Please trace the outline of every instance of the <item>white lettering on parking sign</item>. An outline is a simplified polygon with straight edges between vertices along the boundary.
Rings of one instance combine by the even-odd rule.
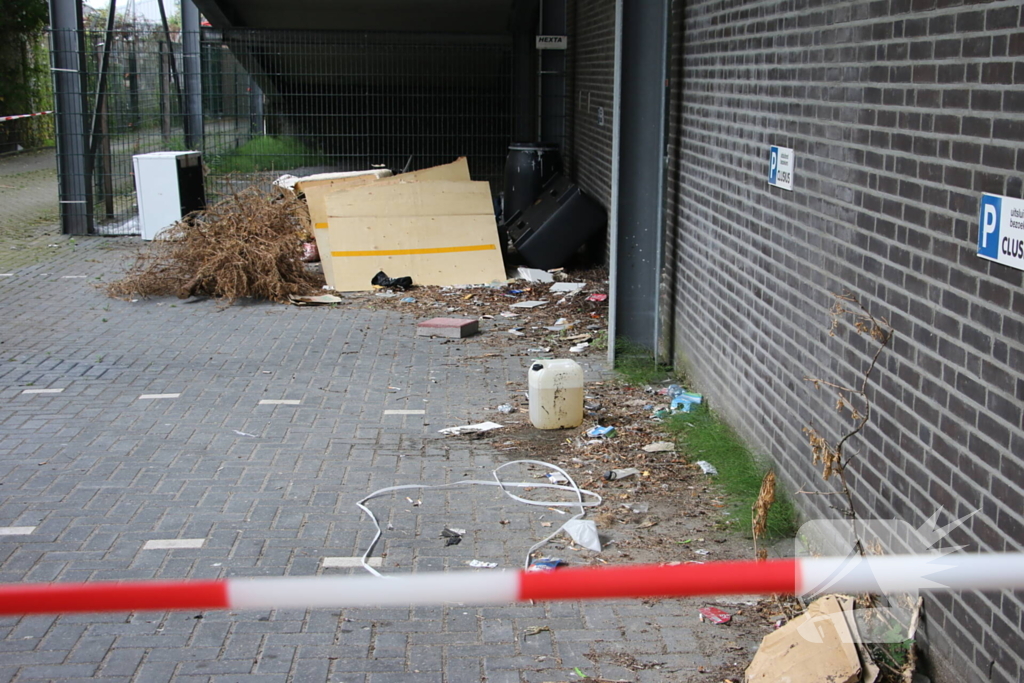
[[[1024,271],[1024,200],[986,193],[982,195],[978,231],[978,256]]]
[[[794,160],[794,154],[792,149],[773,146],[770,149],[770,158],[768,180],[769,185],[777,186],[782,189],[792,191],[792,187]]]

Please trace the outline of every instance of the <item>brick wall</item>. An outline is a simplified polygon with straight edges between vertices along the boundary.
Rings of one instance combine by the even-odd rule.
[[[974,3],[961,0],[689,0],[675,2],[667,268],[663,299],[673,312],[671,343],[676,361],[687,367],[718,410],[755,446],[773,457],[791,490],[831,490],[812,463],[802,427],[808,424],[833,435],[845,424],[833,409],[834,397],[813,390],[804,376],[854,383],[868,365],[870,346],[844,326],[835,338],[827,334],[830,293],[850,289],[874,315],[888,318],[897,332],[892,348],[883,354],[871,386],[872,420],[852,446],[858,454],[849,472],[861,513],[920,524],[938,509],[948,518],[978,511],[951,539],[973,551],[1021,550],[1024,545],[1024,273],[976,257],[980,193],[1021,196],[1024,171],[1024,37],[1020,0]],[[970,592],[926,599],[925,635],[937,680],[1020,681],[1024,676],[1024,594]],[[797,166],[792,193],[766,185],[769,145],[794,148]],[[833,496],[795,496],[808,517],[835,517]]]
[[[569,7],[571,55],[573,79],[573,89],[570,93],[573,112],[572,171],[574,179],[583,189],[609,209],[611,201],[611,174],[614,80],[615,0],[573,0]]]

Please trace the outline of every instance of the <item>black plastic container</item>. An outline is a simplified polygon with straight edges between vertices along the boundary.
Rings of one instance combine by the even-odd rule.
[[[526,209],[536,200],[545,184],[556,174],[562,172],[562,162],[557,143],[512,143],[506,161],[504,179],[504,192],[503,219],[506,223],[513,215]]]
[[[535,202],[518,215],[513,215],[506,225],[510,238],[523,260],[532,267],[546,269],[561,267],[585,243],[605,227],[607,220],[606,212],[599,203],[583,194],[579,187],[559,173],[546,185]]]

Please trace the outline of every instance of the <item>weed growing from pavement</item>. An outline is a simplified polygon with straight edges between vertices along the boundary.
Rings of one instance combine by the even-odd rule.
[[[747,535],[752,534],[751,510],[758,499],[766,469],[758,461],[730,427],[703,404],[691,413],[678,413],[665,420],[664,427],[673,436],[683,452],[693,461],[704,460],[715,466],[719,473],[712,480],[726,495],[737,529]],[[781,489],[776,489],[774,501],[764,520],[765,532],[761,538],[767,540],[791,537],[796,531],[795,512],[791,502]]]

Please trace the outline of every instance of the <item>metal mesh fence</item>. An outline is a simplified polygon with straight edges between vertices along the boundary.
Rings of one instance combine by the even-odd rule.
[[[207,167],[207,196],[212,199],[254,183],[267,187],[278,175],[371,168],[419,169],[467,156],[473,177],[499,186],[512,128],[511,46],[502,38],[439,35],[203,29],[198,36],[201,98],[190,87],[186,47],[190,39],[173,25],[133,18],[116,24],[113,31],[87,27],[77,40],[87,75],[84,110],[88,161],[83,172],[87,174],[94,231],[103,234],[134,234],[139,232],[132,156],[155,151],[201,150]]]

